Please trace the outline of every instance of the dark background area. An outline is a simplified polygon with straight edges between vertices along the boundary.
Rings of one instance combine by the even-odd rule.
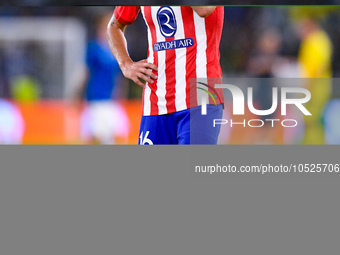
[[[185,1],[177,0],[168,0],[161,2],[164,5],[210,5],[274,5],[321,5],[336,4],[340,4],[340,0],[259,0],[255,1],[247,0],[231,0],[227,1],[211,0],[189,0]],[[141,4],[141,1],[131,0],[116,0],[112,1],[108,0],[65,0],[63,1],[53,0],[6,0],[5,1],[1,1],[1,5],[30,5],[34,6],[41,5],[102,5],[137,5]],[[142,5],[155,5],[160,4],[159,0],[150,0],[146,1],[142,1]]]

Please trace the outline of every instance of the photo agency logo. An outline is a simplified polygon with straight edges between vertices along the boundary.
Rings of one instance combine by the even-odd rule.
[[[215,105],[221,104],[224,110],[224,104],[219,94],[214,87],[203,82],[197,82],[198,85],[197,88],[199,91],[203,91],[201,93],[197,93],[199,98],[200,98],[199,102],[201,102],[200,104],[202,105],[201,110],[201,114],[203,115],[207,115],[207,105],[210,97]]]
[[[281,87],[271,87],[271,107],[266,109],[258,109],[254,99],[254,91],[253,87],[246,87],[246,95],[239,86],[230,84],[221,84],[209,85],[204,82],[197,81],[197,94],[198,104],[201,105],[201,115],[208,115],[207,106],[211,98],[215,105],[220,104],[224,107],[224,105],[217,91],[219,89],[223,89],[223,93],[231,95],[232,101],[225,99],[226,102],[230,101],[227,105],[233,109],[230,109],[233,116],[244,116],[245,119],[236,121],[232,119],[213,119],[213,127],[225,125],[232,127],[244,127],[259,128],[265,126],[268,122],[273,128],[276,125],[280,125],[285,128],[295,127],[299,124],[297,119],[291,118],[287,118],[287,111],[288,107],[294,107],[301,113],[306,116],[312,116],[311,112],[306,108],[305,104],[309,102],[311,98],[311,94],[309,90],[305,88],[295,86],[291,87],[279,86]],[[247,119],[245,115],[249,116],[258,116],[258,118]],[[276,118],[272,117],[275,112]],[[251,113],[247,115],[246,112]]]

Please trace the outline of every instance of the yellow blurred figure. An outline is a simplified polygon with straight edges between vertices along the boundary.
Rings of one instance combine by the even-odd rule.
[[[324,130],[322,118],[324,108],[329,100],[331,95],[331,82],[332,72],[331,68],[332,54],[332,44],[330,39],[326,32],[322,30],[316,20],[309,18],[305,18],[299,22],[299,33],[302,40],[298,58],[299,63],[301,67],[301,78],[307,78],[306,88],[311,92],[312,98],[306,105],[306,107],[312,114],[312,116],[305,116],[305,135],[303,141],[304,144],[324,144]]]
[[[41,92],[40,89],[40,84],[32,77],[28,75],[22,75],[16,77],[12,79],[11,84],[11,92],[12,96],[16,101],[25,102],[30,102],[37,101],[40,97]]]

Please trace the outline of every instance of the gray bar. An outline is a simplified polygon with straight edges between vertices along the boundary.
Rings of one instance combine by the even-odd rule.
[[[339,163],[340,146],[0,146],[0,254],[12,255],[109,254],[129,255],[140,254],[213,254],[234,254],[238,255],[257,254],[265,255],[280,254],[338,254],[340,229],[339,212],[339,180],[336,174],[249,174],[195,174],[195,165],[228,163],[238,165],[262,164]]]

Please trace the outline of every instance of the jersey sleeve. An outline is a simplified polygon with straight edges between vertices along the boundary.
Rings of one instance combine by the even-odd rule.
[[[140,11],[140,6],[117,6],[114,11],[114,15],[115,17],[118,21],[119,22],[124,25],[129,25],[133,23],[137,18],[138,15]]]

